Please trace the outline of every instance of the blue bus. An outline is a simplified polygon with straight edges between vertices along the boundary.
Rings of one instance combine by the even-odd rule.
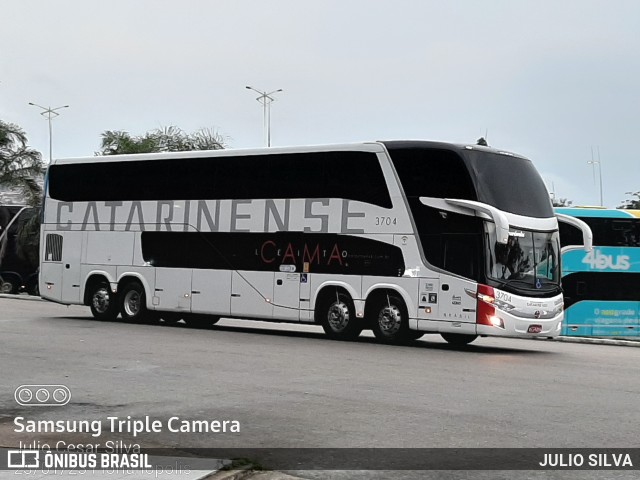
[[[574,207],[570,208],[556,208],[556,213],[560,214],[559,222],[562,268],[562,282],[565,298],[565,318],[561,335],[574,336],[606,336],[625,337],[640,336],[640,210],[629,210]],[[582,232],[562,219],[562,215],[578,218],[588,224],[593,233],[593,249],[586,253],[582,246]]]

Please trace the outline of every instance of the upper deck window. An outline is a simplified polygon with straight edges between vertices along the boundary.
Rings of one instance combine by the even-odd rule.
[[[375,153],[352,151],[324,152],[217,157],[181,158],[132,161],[118,161],[117,157],[108,162],[51,165],[49,172],[49,191],[51,198],[64,201],[204,200],[227,199],[327,198],[343,198],[391,208],[391,200],[378,158]]]

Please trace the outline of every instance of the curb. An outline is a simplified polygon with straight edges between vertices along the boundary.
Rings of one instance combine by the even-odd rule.
[[[612,339],[607,338],[593,337],[595,338],[587,337],[578,337],[562,336],[560,337],[556,337],[553,341],[572,343],[597,344],[604,345],[622,346],[631,347],[640,347],[640,337],[636,340],[630,340],[611,338]]]

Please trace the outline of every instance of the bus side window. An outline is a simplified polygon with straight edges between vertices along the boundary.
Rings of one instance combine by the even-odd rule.
[[[578,281],[576,284],[576,292],[577,296],[586,296],[587,294],[587,286],[586,282],[582,281]]]
[[[478,251],[479,237],[474,234],[445,235],[443,237],[444,249],[444,262],[443,269],[448,271],[470,279],[479,280],[478,275],[478,259],[480,256]]]

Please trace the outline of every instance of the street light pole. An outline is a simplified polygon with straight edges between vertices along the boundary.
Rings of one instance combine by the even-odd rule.
[[[603,203],[603,193],[602,176],[601,163],[600,159],[599,146],[598,149],[598,160],[594,160],[593,157],[593,147],[592,150],[592,160],[587,162],[588,164],[592,165],[592,170],[594,166],[594,165],[598,164],[599,184],[600,206],[604,206]],[[594,171],[594,184],[595,182],[595,169]]]
[[[47,118],[48,122],[49,134],[49,163],[53,162],[52,161],[52,118],[59,116],[58,110],[66,108],[69,108],[69,105],[66,105],[53,108],[49,107],[44,107],[29,101],[29,105],[35,106],[43,110],[40,112],[43,117]]]
[[[246,86],[245,88],[256,92],[260,95],[255,99],[263,105],[263,125],[265,141],[266,146],[269,147],[271,146],[270,105],[275,100],[272,95],[283,91],[283,89],[278,89],[270,92],[262,91],[256,89],[250,86]]]

